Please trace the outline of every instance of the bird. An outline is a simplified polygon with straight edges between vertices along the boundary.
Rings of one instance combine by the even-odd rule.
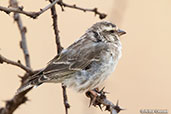
[[[122,44],[121,46],[120,36],[121,36],[127,33],[126,32],[120,29],[114,24],[108,21],[102,21],[94,24],[77,40],[75,42],[65,49],[63,49],[61,53],[56,56],[49,62],[45,68],[36,74],[35,74],[27,79],[26,80],[19,89],[18,89],[16,94],[18,94],[31,88],[36,87],[44,83],[62,83],[64,86],[73,88],[74,89],[78,92],[82,92],[91,90],[97,88],[100,84],[104,82],[109,75],[114,71],[122,54]]]

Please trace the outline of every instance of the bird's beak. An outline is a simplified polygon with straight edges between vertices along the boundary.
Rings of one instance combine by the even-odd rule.
[[[126,32],[122,30],[118,29],[117,32],[118,35],[120,36],[126,34]]]

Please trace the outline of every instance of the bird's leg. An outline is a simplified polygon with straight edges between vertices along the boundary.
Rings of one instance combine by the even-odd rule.
[[[86,96],[90,98],[90,102],[89,106],[94,105],[94,106],[98,105],[100,108],[101,110],[101,105],[97,100],[97,99],[102,97],[106,97],[106,95],[104,95],[108,92],[104,92],[104,88],[103,87],[100,91],[99,88],[95,88],[95,89],[87,91],[86,94]]]
[[[99,93],[98,94],[99,89],[97,88],[95,88],[95,89],[87,91],[86,94],[88,96],[90,96],[90,101],[89,108],[91,105],[95,105],[95,102],[97,97]]]
[[[118,104],[118,100],[115,106],[112,102],[111,103],[108,99],[107,101],[106,93],[107,93],[109,92],[105,92],[103,87],[100,91],[97,87],[96,89],[91,90],[86,92],[86,96],[90,98],[90,107],[92,105],[96,107],[96,106],[100,106],[99,107],[103,112],[102,107],[106,107],[105,110],[111,111],[111,109],[114,109],[118,114],[121,110],[125,110],[121,108],[120,107]]]

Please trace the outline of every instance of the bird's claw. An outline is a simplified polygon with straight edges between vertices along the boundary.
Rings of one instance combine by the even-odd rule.
[[[107,93],[109,92],[105,92],[103,87],[100,91],[98,88],[96,88],[92,90],[86,92],[86,96],[90,98],[90,102],[89,107],[92,105],[96,107],[97,105],[103,112],[103,109],[101,108],[106,107],[105,110],[110,110],[110,105],[108,106],[109,105],[104,105],[100,102],[99,101],[103,99],[106,99],[106,93]],[[117,112],[118,114],[121,110],[125,110],[119,107],[119,101],[117,101],[116,106],[115,104],[114,108]]]
[[[92,90],[86,92],[86,94],[90,99],[90,101],[89,108],[92,104],[94,106],[98,106],[102,111],[102,104],[97,101],[97,98],[103,98],[107,96],[105,94],[109,92],[105,92],[103,87],[100,91],[98,88],[96,88]]]
[[[85,93],[87,94],[85,95],[90,96],[88,95],[92,96],[90,98],[89,108],[92,104],[93,105],[95,106],[95,102],[98,95],[98,94],[95,90],[91,90]]]

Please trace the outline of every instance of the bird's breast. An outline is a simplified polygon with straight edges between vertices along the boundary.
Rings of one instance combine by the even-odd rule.
[[[89,69],[83,70],[82,70],[78,72],[73,75],[73,78],[71,78],[65,82],[64,83],[70,87],[72,87],[78,91],[83,91],[92,89],[97,87],[113,72],[116,67],[116,66],[121,55],[121,49],[117,47],[114,46],[116,45],[112,45],[111,48],[107,49],[108,50],[103,50],[101,54],[100,59],[101,60],[97,61],[92,62],[92,63]]]

